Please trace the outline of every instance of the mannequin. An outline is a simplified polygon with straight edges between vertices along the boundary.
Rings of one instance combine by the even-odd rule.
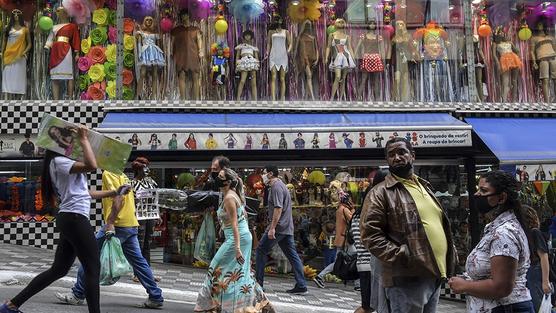
[[[407,30],[405,22],[399,19],[395,24],[395,35],[392,40],[392,48],[390,53],[394,52],[394,65],[395,69],[394,76],[394,100],[399,101],[406,102],[410,100],[410,91],[409,68],[408,62],[410,61],[415,62],[415,54],[412,47],[411,41],[411,37]]]
[[[190,16],[188,10],[183,10],[179,13],[181,25],[176,26],[171,32],[173,40],[173,58],[176,65],[176,72],[178,73],[179,89],[181,100],[185,99],[186,95],[186,86],[188,82],[188,76],[191,75],[190,84],[192,81],[192,96],[194,100],[200,100],[200,76],[201,62],[204,57],[202,34],[201,30],[197,27],[190,24]]]
[[[348,71],[356,67],[352,54],[351,40],[349,35],[345,34],[344,30],[346,23],[344,19],[336,19],[335,24],[336,31],[329,35],[328,42],[325,53],[325,60],[327,63],[331,55],[331,50],[333,50],[333,54],[329,66],[330,70],[334,72],[335,77],[332,88],[331,99],[332,101],[338,91],[339,98],[345,98],[346,94],[345,83]]]
[[[22,16],[22,11],[18,9],[14,9],[11,13],[9,24],[6,28],[1,50],[2,52],[2,74],[5,79],[2,80],[2,90],[5,94],[5,99],[8,100],[8,94],[25,96],[27,84],[26,74],[27,70],[26,66],[27,56],[32,46],[30,34],[29,30],[24,24]]]
[[[248,76],[251,75],[251,94],[252,100],[257,100],[257,94],[256,71],[258,71],[260,67],[259,56],[259,52],[258,48],[252,45],[254,34],[251,30],[245,30],[242,35],[243,43],[235,47],[236,65],[236,72],[240,72],[240,80],[237,93],[237,99],[240,101],[244,86]]]
[[[230,50],[228,46],[225,42],[221,41],[217,43],[214,43],[211,47],[211,63],[212,83],[216,90],[216,96],[217,100],[226,100],[226,79],[228,75],[228,60],[230,56]]]
[[[510,89],[512,92],[512,98],[515,102],[518,98],[518,80],[522,66],[522,62],[518,55],[519,51],[499,28],[494,37],[494,42],[492,45],[493,54],[496,66],[501,75],[502,89],[502,102],[507,102]]]
[[[158,85],[159,77],[158,79],[159,67],[165,66],[165,57],[163,52],[156,43],[159,38],[159,34],[155,30],[153,17],[146,15],[141,26],[141,30],[136,32],[136,37],[140,47],[139,57],[140,75],[138,82],[138,87],[140,91],[142,91],[144,82],[148,73],[151,77],[151,80],[153,88],[153,95],[158,95],[159,86]]]
[[[313,71],[316,67],[319,59],[319,55],[314,26],[312,22],[308,20],[305,20],[300,28],[294,50],[294,54],[298,62],[299,73],[304,74],[306,83],[304,98],[310,97],[311,100],[315,100],[312,81]]]
[[[439,25],[434,21],[430,20],[427,24],[425,28],[418,29],[414,36],[418,39],[422,39],[421,43],[424,75],[424,101],[454,101],[454,96],[449,69],[448,58],[446,48],[451,44],[448,40],[448,33]],[[414,45],[419,46],[417,40]]]
[[[538,22],[535,35],[531,38],[530,45],[531,58],[535,70],[538,70],[539,78],[542,83],[542,87],[544,102],[550,103],[551,101],[549,86],[550,88],[550,80],[556,80],[556,43],[553,37],[545,33],[544,24]]]
[[[278,16],[271,24],[267,39],[267,49],[269,64],[269,69],[271,72],[271,97],[273,101],[276,100],[276,80],[278,72],[280,76],[280,100],[285,102],[285,95],[286,91],[285,82],[286,73],[288,69],[288,56],[292,49],[291,33],[285,29],[282,18]]]
[[[382,47],[383,40],[382,36],[378,35],[376,21],[371,20],[368,26],[368,31],[361,35],[360,39],[356,47],[356,55],[360,57],[361,61],[360,67],[362,78],[357,93],[359,100],[365,100],[365,88],[370,75],[373,88],[373,92],[374,100],[378,100],[380,93],[380,75],[384,70],[384,62],[383,64],[384,55]]]
[[[485,67],[485,57],[483,52],[480,46],[480,42],[478,36],[474,36],[473,40],[474,44],[475,65],[476,87],[479,101],[484,101],[483,78],[483,71]]]
[[[52,94],[54,100],[60,100],[61,96],[60,91],[62,82],[67,81],[67,95],[69,99],[73,99],[74,89],[74,64],[79,56],[81,41],[78,27],[75,23],[71,23],[65,9],[61,6],[56,9],[56,13],[58,24],[54,25],[46,41],[45,49],[50,49],[49,68],[52,84]]]

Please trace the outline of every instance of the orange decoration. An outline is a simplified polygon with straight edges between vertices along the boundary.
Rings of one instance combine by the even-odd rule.
[[[106,59],[105,48],[101,46],[95,46],[91,48],[88,54],[89,58],[92,60],[93,64],[97,64],[106,62]]]
[[[105,92],[102,90],[101,90],[99,85],[97,84],[93,84],[89,86],[87,91],[92,100],[104,100],[105,98]]]
[[[478,32],[479,36],[483,37],[487,37],[491,35],[492,30],[490,26],[488,24],[484,23],[478,27]]]
[[[125,18],[124,21],[124,32],[127,34],[131,35],[133,32],[135,26],[133,20],[129,18]]]
[[[132,84],[134,79],[132,71],[128,70],[129,69],[124,69],[122,73],[122,80],[123,84],[127,86]]]

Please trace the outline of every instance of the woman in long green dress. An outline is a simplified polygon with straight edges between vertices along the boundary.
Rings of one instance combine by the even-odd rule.
[[[274,312],[260,285],[256,281],[251,269],[252,236],[249,229],[245,207],[245,199],[243,193],[243,183],[236,173],[230,169],[225,169],[219,172],[216,182],[224,196],[223,202],[219,207],[217,213],[218,218],[225,235],[225,241],[219,249],[212,260],[203,286],[198,295],[195,312],[249,313],[254,312],[270,313]]]

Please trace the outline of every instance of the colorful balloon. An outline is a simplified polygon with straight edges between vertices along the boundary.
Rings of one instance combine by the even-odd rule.
[[[222,18],[223,19],[219,19],[215,22],[214,27],[216,31],[219,34],[225,34],[228,28],[228,24],[226,20]]]
[[[167,33],[171,31],[173,27],[174,23],[172,19],[167,17],[165,17],[161,19],[160,23],[160,27],[162,31],[162,32]]]
[[[332,34],[332,33],[336,32],[336,29],[334,25],[331,25],[327,27],[326,31],[328,35]]]
[[[46,32],[50,31],[53,27],[53,21],[50,17],[46,16],[41,16],[43,17],[40,17],[38,22],[39,26],[39,27],[42,31]]]
[[[491,27],[487,24],[483,24],[478,27],[478,32],[479,36],[484,37],[489,37],[492,31]]]
[[[530,28],[528,27],[524,27],[520,29],[518,33],[518,36],[520,40],[525,41],[529,40],[532,36],[532,32]]]

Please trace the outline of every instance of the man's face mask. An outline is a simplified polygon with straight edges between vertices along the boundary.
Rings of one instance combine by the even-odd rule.
[[[211,178],[216,181],[219,174],[218,170],[217,172],[211,172]]]
[[[145,166],[143,169],[143,173],[144,175],[148,175],[150,172],[150,170],[148,166]]]

